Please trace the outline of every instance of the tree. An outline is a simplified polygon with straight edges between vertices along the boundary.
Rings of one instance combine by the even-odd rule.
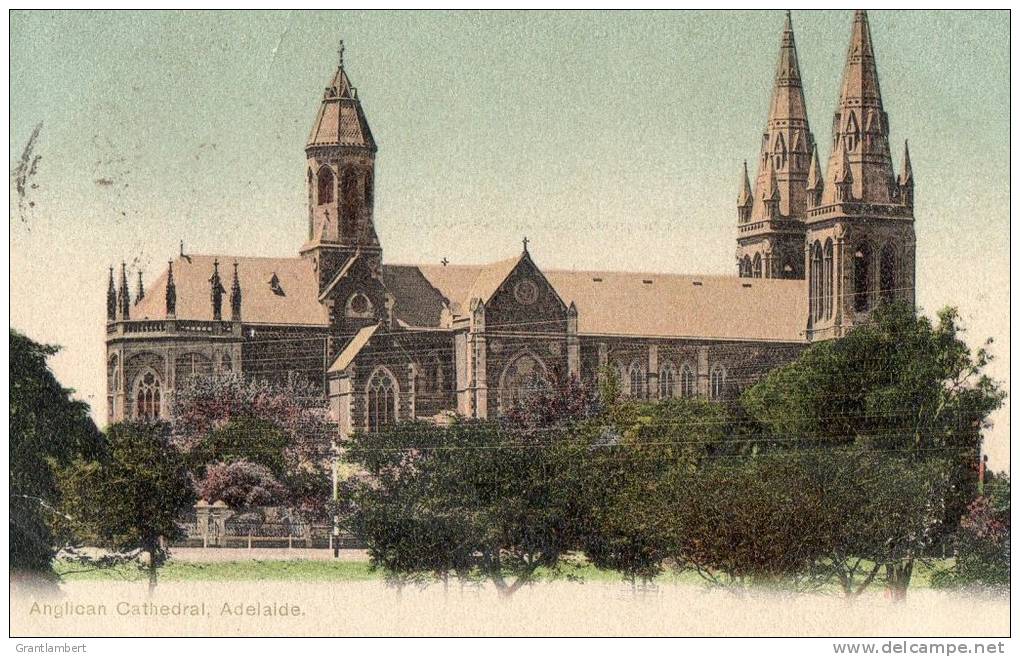
[[[209,466],[206,470],[206,475],[197,485],[198,495],[207,500],[221,500],[233,508],[243,510],[261,506],[274,506],[286,499],[287,491],[266,466],[242,459],[226,463],[217,463]]]
[[[500,594],[507,597],[535,579],[540,568],[557,569],[561,559],[574,547],[583,448],[563,434],[516,434],[494,422],[457,420],[447,428],[419,422],[398,424],[376,433],[356,433],[345,446],[349,457],[365,474],[348,482],[351,504],[350,527],[367,542],[372,563],[395,576],[439,576],[476,574],[492,581]]]
[[[829,549],[816,566],[820,571],[832,575],[847,598],[859,596],[877,579],[883,578],[891,596],[898,600],[905,596],[914,562],[930,554],[942,534],[950,483],[946,463],[940,459],[917,460],[907,455],[893,454],[856,447],[833,449],[819,453],[814,461],[818,479],[825,483],[823,504],[830,522]]]
[[[196,502],[184,456],[170,443],[168,427],[162,423],[120,423],[110,426],[106,435],[109,450],[101,459],[93,461],[78,459],[61,471],[60,484],[63,495],[63,506],[71,531],[80,539],[90,544],[108,548],[126,558],[133,558],[143,553],[147,556],[144,566],[148,575],[150,593],[156,587],[158,570],[169,556],[164,542],[179,538],[183,532],[176,520]]]
[[[696,399],[671,399],[656,403],[619,403],[609,408],[609,412],[580,427],[580,433],[587,432],[590,455],[585,464],[583,498],[589,505],[580,529],[581,546],[586,556],[596,567],[618,571],[633,584],[638,580],[647,583],[662,571],[664,561],[670,554],[668,525],[672,512],[668,505],[674,501],[673,488],[681,480],[694,476],[702,463],[724,441],[727,434],[726,410],[723,406]]]
[[[87,403],[71,399],[73,391],[61,386],[47,365],[47,359],[58,352],[58,347],[42,345],[11,329],[10,338],[9,493],[10,566],[12,570],[24,570],[39,573],[51,573],[54,539],[51,525],[61,501],[53,467],[67,464],[76,457],[91,458],[103,451],[101,435],[90,417]]]
[[[794,585],[800,588],[816,588],[823,583],[814,566],[831,546],[833,517],[826,507],[824,478],[818,476],[813,454],[768,452],[760,455],[714,458],[707,461],[692,475],[675,469],[662,488],[668,551],[674,562],[691,568],[711,583],[741,587],[751,583],[773,585]]]
[[[966,345],[955,309],[942,309],[935,323],[902,305],[879,305],[868,322],[852,329],[845,337],[812,345],[795,361],[772,372],[742,395],[741,404],[775,444],[804,448],[842,446],[855,446],[906,457],[912,464],[938,460],[947,468],[948,490],[939,527],[945,535],[952,532],[974,496],[981,429],[987,426],[989,414],[1001,405],[1005,393],[983,371],[992,358],[986,345],[974,352]],[[916,551],[908,550],[899,561],[886,563],[886,582],[893,597],[901,597],[909,582]]]
[[[1011,548],[1010,479],[1008,475],[994,475],[986,485],[984,494],[978,496],[968,507],[968,512],[961,521],[959,529],[953,541],[955,561],[952,567],[936,573],[932,581],[936,586],[947,587],[977,586],[991,588],[1008,588],[1010,583],[1010,560]]]
[[[230,488],[235,499],[265,498],[267,479],[261,475],[254,476],[251,466],[263,466],[286,493],[270,496],[276,503],[298,509],[305,517],[324,518],[333,492],[328,474],[331,442],[337,434],[337,428],[330,418],[325,399],[319,391],[306,384],[276,385],[235,375],[191,378],[175,397],[173,412],[173,439],[186,455],[195,478],[206,492],[218,490],[218,484],[203,485],[209,468],[219,468],[215,482],[223,482],[222,475],[229,473],[235,485]],[[228,470],[222,468],[239,462],[247,464]],[[252,488],[243,494],[239,487],[247,485]]]

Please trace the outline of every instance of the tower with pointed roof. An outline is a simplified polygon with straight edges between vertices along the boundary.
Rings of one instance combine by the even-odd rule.
[[[366,323],[388,319],[386,311],[387,296],[381,280],[382,250],[374,225],[374,169],[377,147],[355,87],[351,83],[344,62],[344,46],[341,40],[336,71],[326,87],[306,146],[308,203],[308,240],[301,249],[301,256],[312,260],[318,282],[320,302],[327,306],[334,326],[343,331],[353,330]]]
[[[913,175],[908,152],[904,149],[903,172],[894,176],[888,115],[884,111],[868,17],[863,9],[854,13],[851,37],[832,129],[831,154],[820,194],[812,196],[807,218],[805,254],[809,299],[808,338],[817,339],[842,336],[849,328],[866,320],[873,309],[882,302],[914,303],[915,245],[913,201]],[[811,169],[816,183],[819,173]]]
[[[761,144],[757,177],[753,192],[748,199],[750,185],[745,168],[742,190],[738,202],[738,273],[744,277],[785,278],[802,279],[804,275],[802,253],[805,232],[804,221],[809,197],[808,184],[814,139],[809,126],[791,18],[787,11],[781,38],[780,49],[769,112]]]
[[[341,267],[344,261],[357,251],[368,253],[381,251],[373,220],[373,206],[374,164],[377,148],[355,88],[344,66],[342,41],[337,69],[326,87],[313,125],[306,144],[308,201],[308,240],[301,250],[304,255],[319,259],[322,271]]]

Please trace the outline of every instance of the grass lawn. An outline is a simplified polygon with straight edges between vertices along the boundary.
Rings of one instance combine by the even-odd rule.
[[[384,579],[384,572],[372,569],[366,561],[293,559],[289,560],[253,560],[199,562],[171,561],[159,571],[160,581],[278,581],[339,582],[380,581]],[[143,581],[148,576],[136,566],[128,564],[106,569],[86,570],[77,564],[59,560],[55,565],[56,572],[66,581]],[[623,582],[621,577],[617,572],[599,570],[587,563],[574,563],[563,566],[558,576],[546,571],[540,573],[540,579],[570,579],[591,582]],[[705,581],[695,573],[689,571],[678,573],[667,571],[655,579],[658,584],[704,585]],[[929,588],[932,569],[919,562],[915,567],[910,588]],[[879,580],[872,587],[882,588]]]

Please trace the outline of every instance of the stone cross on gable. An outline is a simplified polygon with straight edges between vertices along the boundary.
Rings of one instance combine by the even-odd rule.
[[[524,252],[528,252],[528,247],[529,239],[525,236],[522,241],[523,245],[523,248]]]

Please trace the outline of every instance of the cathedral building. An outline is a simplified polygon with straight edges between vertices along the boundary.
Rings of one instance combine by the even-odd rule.
[[[625,394],[642,400],[693,395],[715,400],[731,398],[770,370],[795,358],[812,341],[838,337],[865,319],[878,303],[895,300],[914,303],[913,176],[906,148],[899,177],[892,172],[889,119],[883,107],[867,15],[859,10],[855,15],[824,173],[808,120],[793,30],[788,12],[753,187],[745,162],[737,203],[737,276],[544,269],[529,253],[527,239],[513,257],[483,265],[387,263],[375,228],[374,203],[376,143],[364,109],[342,59],[325,89],[306,145],[307,239],[292,259],[180,254],[147,290],[139,276],[133,299],[124,266],[109,273],[107,313],[108,420],[169,417],[174,392],[190,377],[232,372],[276,382],[301,379],[322,391],[344,433],[414,418],[496,417],[535,387],[571,375],[590,381],[611,367],[619,374]]]

